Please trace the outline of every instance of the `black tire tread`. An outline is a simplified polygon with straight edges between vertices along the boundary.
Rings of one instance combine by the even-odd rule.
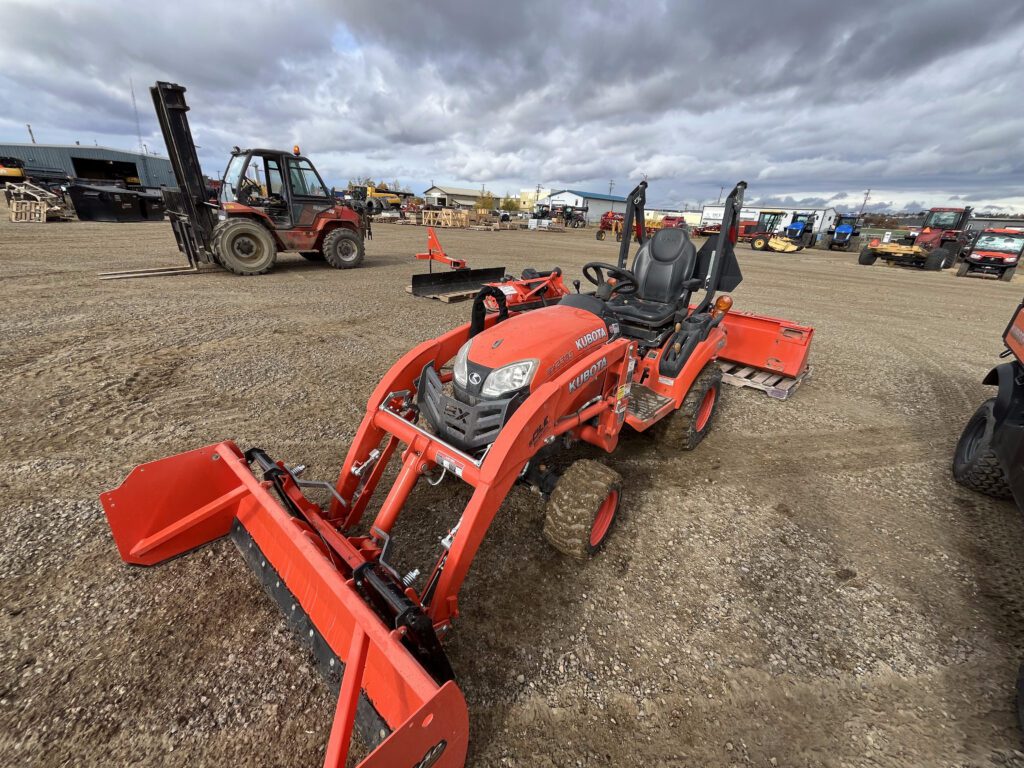
[[[713,361],[706,364],[698,375],[684,399],[679,409],[661,421],[660,439],[670,446],[685,451],[694,450],[712,426],[719,406],[721,394],[722,369]],[[712,412],[702,433],[696,430],[696,415],[705,393],[712,386],[718,390]]]
[[[246,269],[223,257],[224,250],[223,245],[225,238],[234,230],[243,228],[258,227],[262,229],[262,225],[249,219],[241,218],[235,218],[219,222],[214,228],[211,238],[211,246],[218,263],[223,268],[239,276],[255,276],[265,274],[273,268],[276,257],[264,268],[256,270]],[[276,247],[269,232],[265,233],[272,247]]]
[[[365,253],[363,240],[355,231],[342,227],[338,227],[326,235],[323,242],[322,251],[325,259],[330,266],[337,269],[349,269],[357,267],[362,263]],[[334,254],[336,242],[341,239],[350,239],[356,242],[357,248],[357,258],[351,262],[345,262],[335,258]]]
[[[859,251],[858,262],[861,265],[869,266],[874,264],[878,258],[871,248],[866,246]]]
[[[1004,472],[997,457],[988,444],[981,446],[973,460],[969,463],[959,466],[961,457],[961,446],[972,422],[978,417],[992,418],[992,410],[995,400],[991,399],[981,405],[966,425],[956,446],[953,467],[954,479],[961,485],[971,490],[999,499],[1008,499],[1013,497]]]
[[[575,462],[562,474],[546,505],[543,535],[552,547],[564,555],[582,562],[600,547],[591,548],[589,540],[595,517],[600,506],[612,489],[621,490],[621,476],[614,470],[594,460],[584,459]]]

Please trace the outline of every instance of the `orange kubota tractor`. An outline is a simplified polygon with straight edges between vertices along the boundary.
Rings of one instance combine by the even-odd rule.
[[[274,265],[279,252],[296,251],[309,260],[322,261],[339,270],[357,267],[364,259],[364,238],[372,236],[362,203],[336,200],[312,164],[295,145],[292,151],[234,148],[214,202],[210,201],[188,121],[184,86],[159,81],[150,90],[178,187],[162,191],[179,249],[188,259],[188,267],[145,269],[101,274],[102,279],[170,275],[197,271],[200,264],[209,262],[242,276],[266,274]]]
[[[583,270],[594,292],[567,292],[558,269],[484,287],[474,301],[471,322],[417,345],[392,366],[374,390],[336,483],[315,482],[256,447],[244,451],[229,440],[140,466],[101,499],[120,554],[129,563],[152,566],[227,534],[341,690],[323,764],[332,768],[345,766],[353,727],[373,750],[359,765],[363,768],[458,768],[464,765],[469,731],[467,706],[441,642],[459,614],[459,591],[490,524],[513,485],[522,484],[548,499],[543,534],[556,549],[576,559],[597,552],[609,535],[626,489],[616,471],[593,459],[578,459],[559,473],[550,458],[583,442],[612,453],[625,427],[643,433],[664,422],[660,435],[673,449],[694,449],[711,428],[719,401],[721,374],[716,362],[723,354],[754,365],[785,361],[805,366],[806,346],[790,348],[784,321],[730,313],[731,299],[716,292],[736,287],[742,278],[732,245],[745,183],[730,194],[722,233],[697,251],[684,229],[663,229],[647,240],[642,225],[645,182],[632,192],[624,223],[629,232],[638,206],[641,244],[630,269],[625,268],[632,238],[623,238],[618,264],[590,263]],[[469,485],[473,490],[466,507],[453,509],[434,562],[405,573],[398,570],[391,546],[403,543],[394,526],[420,481]],[[372,521],[363,518],[383,477],[395,477]],[[306,495],[309,488],[327,489],[329,502],[321,506]],[[704,293],[691,307],[691,294]]]

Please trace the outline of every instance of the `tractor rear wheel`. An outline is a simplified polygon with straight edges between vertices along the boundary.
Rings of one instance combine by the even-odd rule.
[[[337,269],[348,269],[356,267],[362,263],[364,256],[364,244],[362,239],[357,233],[345,228],[337,228],[328,234],[323,241],[322,251],[325,259],[331,266]]]
[[[599,229],[596,233],[595,238],[596,236],[596,240],[601,241],[605,240],[605,231]]]
[[[923,269],[927,271],[938,271],[945,268],[950,258],[950,253],[944,248],[933,248],[926,256],[923,266]]]
[[[1014,274],[1015,274],[1016,268],[1014,267],[1012,268],[1006,268],[1001,274],[999,280],[1006,282],[1011,282]]]
[[[865,247],[859,252],[858,263],[861,265],[873,265],[876,261],[878,257],[869,247]]]
[[[324,256],[322,252],[318,251],[303,251],[299,253],[302,257],[309,261],[319,262],[324,261]]]
[[[679,409],[662,420],[661,439],[671,447],[686,451],[695,449],[710,430],[719,405],[723,373],[717,363],[712,361],[705,365],[688,391]]]
[[[1002,468],[991,446],[994,431],[997,425],[994,411],[995,397],[981,405],[968,422],[959,439],[955,449],[952,469],[954,478],[958,483],[970,489],[998,499],[1012,498],[1010,488]]]
[[[232,218],[217,224],[213,231],[211,245],[218,262],[226,269],[237,275],[248,276],[264,274],[274,266],[277,253],[276,245],[269,231],[261,223],[245,218]]]
[[[751,241],[751,248],[754,250],[762,251],[767,249],[768,243],[767,237],[760,236],[754,237]]]
[[[606,541],[613,525],[620,502],[621,478],[617,472],[594,460],[577,460],[561,475],[546,505],[543,533],[546,540],[560,553],[581,561],[594,554]]]

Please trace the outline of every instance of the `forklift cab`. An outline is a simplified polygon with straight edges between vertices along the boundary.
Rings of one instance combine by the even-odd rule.
[[[219,200],[221,207],[234,203],[262,210],[274,222],[275,228],[310,227],[319,213],[334,205],[334,200],[311,162],[300,155],[297,145],[291,154],[275,150],[259,149],[244,150],[234,149],[222,181]]]

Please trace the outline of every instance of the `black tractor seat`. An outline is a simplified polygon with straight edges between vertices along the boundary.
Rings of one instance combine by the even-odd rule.
[[[651,239],[641,247],[634,258],[632,271],[637,283],[636,293],[628,296],[613,296],[607,303],[607,309],[625,323],[656,328],[668,324],[677,310],[688,302],[693,287],[692,280],[697,263],[697,252],[684,229],[669,228],[657,231]]]

